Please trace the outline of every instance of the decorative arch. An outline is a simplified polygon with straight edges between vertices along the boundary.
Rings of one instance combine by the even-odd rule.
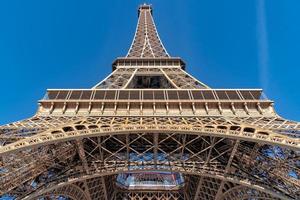
[[[187,118],[175,118],[153,117],[147,118],[138,117],[122,118],[118,121],[112,117],[105,117],[103,123],[101,123],[101,119],[95,119],[91,117],[84,121],[78,121],[54,129],[50,129],[36,135],[23,139],[17,141],[13,143],[0,147],[0,155],[4,155],[25,149],[56,143],[62,141],[68,141],[88,137],[108,135],[123,134],[142,132],[171,132],[192,134],[199,135],[205,135],[228,138],[262,143],[279,146],[295,150],[300,150],[300,143],[299,139],[275,133],[272,130],[259,128],[252,125],[242,124],[236,124],[221,118],[205,118],[201,119],[193,117]],[[214,123],[222,121],[221,125],[214,125]],[[110,121],[115,121],[112,123],[106,123]]]
[[[60,196],[66,197],[75,200],[91,200],[83,190],[79,187],[73,184],[63,184],[61,185],[62,186],[58,185],[55,187],[50,188],[47,192],[42,193],[38,192],[37,193],[33,198],[37,198],[36,199],[43,197],[47,197]],[[26,196],[25,199],[27,198]]]
[[[291,200],[287,197],[282,195],[271,190],[247,181],[247,180],[236,177],[231,177],[219,175],[215,175],[203,173],[201,174],[195,171],[193,172],[189,172],[177,171],[188,175],[202,177],[211,179],[211,178],[226,182],[237,186],[229,189],[220,195],[221,198],[216,200],[231,200],[235,195],[240,194],[234,200],[246,199],[250,197],[258,197],[259,199],[270,200],[284,199]],[[125,173],[129,171],[124,171],[104,172],[94,172],[90,175],[78,175],[78,177],[72,177],[66,178],[59,180],[59,179],[53,182],[48,184],[47,186],[43,186],[40,190],[24,198],[24,200],[35,198],[42,196],[54,194],[65,196],[75,199],[78,197],[82,197],[84,200],[88,198],[85,192],[79,187],[74,184],[79,182],[106,176],[116,175],[120,173]],[[143,170],[137,170],[133,172],[137,173],[141,173],[148,170],[147,169]],[[78,193],[74,191],[78,189]],[[163,169],[158,171],[164,171]]]
[[[246,200],[254,198],[258,200],[280,200],[280,198],[277,198],[261,191],[255,190],[254,189],[239,185],[239,186],[234,187],[223,193],[223,195],[218,199],[216,200]]]

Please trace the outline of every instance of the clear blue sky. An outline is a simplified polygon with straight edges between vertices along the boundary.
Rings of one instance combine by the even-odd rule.
[[[129,48],[135,30],[137,19],[137,6],[145,1],[131,0],[112,0],[108,1],[92,0],[87,1],[67,0],[1,0],[0,5],[0,67],[1,71],[0,86],[1,93],[0,104],[0,125],[29,117],[35,113],[37,106],[37,101],[43,97],[47,88],[90,88],[111,72],[111,63],[118,56],[124,56]],[[300,61],[300,0],[196,0],[192,1],[174,0],[153,0],[146,3],[152,3],[154,10],[154,18],[162,40],[169,53],[174,56],[181,56],[186,62],[188,71],[203,82],[214,88],[263,88],[267,96],[274,101],[278,113],[286,118],[300,121],[299,87]]]

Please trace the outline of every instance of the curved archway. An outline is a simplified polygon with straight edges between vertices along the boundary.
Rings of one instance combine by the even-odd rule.
[[[274,133],[270,130],[262,130],[253,126],[237,125],[218,126],[212,125],[198,125],[193,123],[189,124],[176,124],[176,123],[168,125],[159,125],[154,122],[152,123],[140,125],[139,124],[133,125],[126,124],[108,125],[103,125],[99,126],[95,125],[90,129],[91,125],[68,125],[52,130],[48,130],[42,133],[15,142],[4,146],[0,146],[0,155],[3,155],[26,149],[59,142],[62,141],[69,141],[89,137],[111,135],[125,134],[142,132],[153,133],[159,132],[172,133],[187,134],[209,136],[221,137],[233,139],[237,139],[247,141],[257,142],[279,146],[295,150],[300,150],[300,142],[298,138],[294,138]]]
[[[224,181],[238,186],[229,189],[223,193],[222,191],[220,200],[229,200],[231,197],[236,196],[241,199],[249,197],[260,197],[278,199],[289,199],[287,196],[277,193],[266,187],[262,187],[262,186],[249,181],[238,177],[217,175],[218,174],[212,175],[214,174],[201,173],[194,171],[186,172],[177,170],[177,171],[186,175],[196,176],[206,178],[210,178],[216,179],[220,181]],[[79,182],[101,177],[106,176],[110,176],[119,174],[129,172],[128,170],[118,170],[120,171],[108,172],[92,172],[91,175],[82,174],[78,174],[77,177],[73,176],[61,178],[41,187],[38,191],[24,198],[25,199],[30,199],[45,195],[53,194],[58,195],[62,195],[74,198],[74,193],[73,189],[78,189],[79,193],[76,193],[76,197],[81,195],[81,196],[86,198],[87,196],[85,192],[75,184]],[[135,170],[134,173],[142,173],[149,170],[148,168],[143,170]],[[161,172],[171,172],[168,170],[158,170]],[[251,196],[248,191],[252,191]],[[235,194],[239,192],[239,195]]]
[[[29,198],[35,198],[48,197],[52,198],[54,196],[61,196],[76,200],[90,200],[90,199],[84,191],[79,187],[73,184],[69,184],[65,185],[62,185],[49,190],[48,192],[41,193],[37,192],[37,194]],[[27,198],[29,197],[24,197]]]
[[[93,173],[94,174],[108,175],[114,173],[120,173],[127,172],[129,168],[132,171],[138,171],[139,169],[175,171],[180,173],[197,175],[211,177],[217,177],[221,180],[229,181],[234,180],[238,183],[243,180],[247,186],[265,188],[263,184],[255,179],[247,180],[248,174],[243,173],[243,171],[230,171],[229,169],[235,157],[235,163],[239,162],[242,164],[246,163],[257,168],[264,165],[262,164],[255,166],[255,159],[251,159],[251,150],[244,150],[245,146],[239,149],[240,140],[236,139],[230,139],[223,137],[216,137],[213,135],[191,133],[185,130],[186,134],[175,132],[171,133],[167,131],[162,132],[156,131],[146,131],[134,130],[134,131],[111,134],[110,132],[101,134],[95,134],[95,137],[85,137],[81,142],[77,143],[73,142],[68,151],[78,151],[77,156],[81,158],[80,165],[84,165],[77,171],[78,166],[72,166],[72,169],[77,169],[67,178],[75,178]],[[218,144],[218,149],[222,149],[222,152],[217,151],[213,148]],[[282,179],[281,174],[274,174],[279,176],[270,178],[278,178]],[[249,168],[248,170],[249,174],[253,168]],[[226,180],[221,177],[227,177]],[[71,143],[67,141],[63,143]],[[60,143],[56,145],[62,146]],[[234,155],[238,155],[237,159]]]
[[[217,200],[246,200],[256,198],[254,199],[263,200],[280,200],[280,198],[277,198],[261,191],[251,189],[244,186],[237,186],[230,189],[223,193],[222,197],[221,197]]]

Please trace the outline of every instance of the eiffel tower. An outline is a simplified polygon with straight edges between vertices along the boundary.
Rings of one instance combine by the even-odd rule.
[[[131,200],[179,200],[183,199],[194,200],[300,199],[300,139],[300,124],[283,118],[276,114],[272,101],[263,96],[262,89],[213,89],[198,80],[185,71],[185,62],[180,58],[170,56],[160,40],[152,15],[152,6],[144,4],[138,8],[138,22],[133,41],[126,56],[118,58],[112,63],[112,73],[91,89],[48,89],[44,98],[38,102],[38,111],[33,117],[20,121],[0,126],[0,196],[20,199],[26,199]]]

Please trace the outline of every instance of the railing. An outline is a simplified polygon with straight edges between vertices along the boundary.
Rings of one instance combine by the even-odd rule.
[[[62,89],[52,89],[47,91],[47,93],[43,99],[44,100],[125,100],[172,100],[212,100],[221,101],[232,100],[230,101],[239,100],[267,100],[267,99],[260,89],[198,89],[191,89],[187,90],[183,89],[179,90],[171,89],[142,89],[144,90],[136,89],[125,89],[121,90],[109,89],[84,89],[80,90]]]

